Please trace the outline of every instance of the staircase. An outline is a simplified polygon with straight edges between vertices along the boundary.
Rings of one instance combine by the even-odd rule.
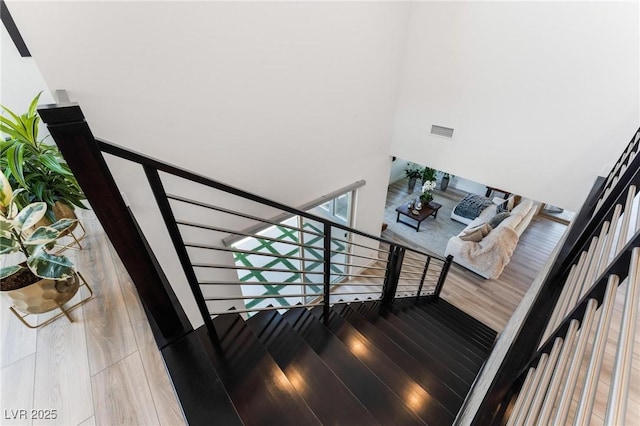
[[[282,315],[277,311],[261,311],[246,321],[237,312],[220,315],[213,320],[219,337],[219,347],[212,343],[204,328],[163,349],[174,384],[181,398],[189,424],[210,424],[213,418],[220,420],[220,424],[276,425],[325,424],[365,425],[386,424],[399,425],[412,424],[451,425],[489,351],[496,336],[495,332],[442,299],[427,298],[419,301],[408,299],[398,299],[391,309],[384,309],[379,302],[369,301],[334,304],[325,323],[322,308],[292,308]],[[170,360],[187,347],[199,346],[203,355],[200,359],[192,359],[188,373]],[[202,376],[195,364],[206,370],[209,362],[215,369]]]
[[[39,108],[39,113],[75,175],[141,296],[154,333],[189,425],[198,425],[411,424],[452,425],[495,339],[496,333],[440,298],[452,260],[394,242],[239,189],[93,137],[80,108],[74,104]],[[174,264],[160,263],[135,218],[124,201],[102,153],[128,160],[143,170],[155,202],[135,200],[161,216],[176,258]],[[175,294],[164,269],[181,269],[203,324],[194,330]],[[243,248],[226,242],[230,237],[260,242]]]

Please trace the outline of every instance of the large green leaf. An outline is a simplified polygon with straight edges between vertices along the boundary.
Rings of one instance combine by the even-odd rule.
[[[37,126],[40,118],[36,115],[28,116],[23,114],[23,125],[25,126],[25,130],[28,138],[28,142],[37,147],[37,139],[36,141],[37,133]]]
[[[14,226],[13,222],[4,217],[0,215],[0,235],[12,235],[11,232],[14,228]]]
[[[36,110],[38,103],[40,97],[43,92],[41,91],[36,95],[30,104],[28,111],[28,114],[31,115],[36,115]]]
[[[46,226],[40,226],[28,237],[23,241],[24,245],[45,245],[55,241],[59,238],[61,232],[56,229],[52,227]]]
[[[58,256],[52,255],[44,251],[43,247],[38,247],[34,253],[28,259],[27,263],[32,272],[39,277],[48,279],[61,280],[71,277],[75,272],[71,261],[67,258],[63,256]]]
[[[23,188],[27,187],[27,183],[25,182],[23,169],[24,159],[24,145],[20,144],[16,144],[7,150],[7,154],[8,166],[12,174],[20,184]]]
[[[35,225],[46,214],[47,208],[46,203],[42,202],[36,202],[29,205],[22,209],[19,213],[14,220],[14,224],[20,232]]]
[[[11,137],[19,140],[28,141],[28,134],[24,129],[19,118],[17,123],[15,123],[3,116],[0,116],[0,130]]]
[[[20,248],[18,241],[10,236],[0,234],[0,254],[6,254],[15,252],[19,250]]]
[[[50,170],[63,175],[70,176],[74,175],[61,166],[61,159],[51,154],[39,155],[39,159],[42,164]]]
[[[78,223],[77,219],[61,219],[51,225],[48,226],[62,233],[73,226],[77,221]]]
[[[24,240],[24,244],[32,246],[35,245],[46,245],[56,241],[62,233],[72,227],[78,220],[72,219],[61,219],[51,225],[38,227],[29,237]]]
[[[0,280],[8,277],[12,275],[22,269],[19,265],[16,265],[12,266],[4,267],[0,268]]]

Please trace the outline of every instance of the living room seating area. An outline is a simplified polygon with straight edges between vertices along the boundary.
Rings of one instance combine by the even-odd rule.
[[[454,262],[488,279],[498,278],[510,260],[521,236],[532,220],[536,212],[536,205],[532,200],[524,199],[509,212],[498,213],[500,206],[492,204],[488,206],[457,235],[450,238],[445,251],[445,255],[454,255]]]

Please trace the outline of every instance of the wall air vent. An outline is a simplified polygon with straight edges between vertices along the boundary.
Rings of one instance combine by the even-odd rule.
[[[431,130],[431,134],[451,139],[453,135],[454,129],[436,125],[432,125]]]

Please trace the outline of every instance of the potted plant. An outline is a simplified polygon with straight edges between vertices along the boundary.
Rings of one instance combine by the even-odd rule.
[[[424,183],[437,180],[436,179],[436,170],[432,168],[426,167],[422,169],[421,174],[422,183],[424,184]]]
[[[422,187],[422,193],[420,197],[420,199],[422,203],[422,205],[426,205],[428,203],[433,200],[433,196],[431,192],[434,188],[435,190],[436,183],[435,178],[434,180],[430,180],[425,182]]]
[[[421,177],[421,170],[416,164],[412,163],[408,163],[405,169],[405,176],[409,179],[408,184],[408,188],[410,192],[413,192],[418,178]]]
[[[82,202],[85,197],[69,167],[55,145],[49,145],[38,139],[38,131],[40,120],[36,109],[41,92],[32,101],[26,113],[19,115],[5,106],[0,106],[9,116],[0,116],[0,131],[8,137],[0,143],[0,169],[7,170],[7,176],[11,185],[15,188],[25,189],[16,196],[15,203],[21,209],[34,202],[46,202],[47,208],[44,221],[39,224],[45,225],[53,223],[58,219],[66,218],[77,219],[73,207],[86,208]],[[71,232],[78,222],[76,221],[71,229],[66,232]]]
[[[49,254],[48,250],[65,231],[74,225],[75,219],[62,219],[48,226],[40,226],[31,232],[32,227],[46,214],[47,206],[44,202],[32,203],[21,209],[16,206],[17,196],[25,190],[21,188],[13,192],[5,173],[0,173],[0,253],[6,257],[0,270],[0,292],[10,298],[14,308],[26,314],[35,314],[47,312],[60,307],[75,295],[79,287],[79,277],[71,261],[66,256]]]

